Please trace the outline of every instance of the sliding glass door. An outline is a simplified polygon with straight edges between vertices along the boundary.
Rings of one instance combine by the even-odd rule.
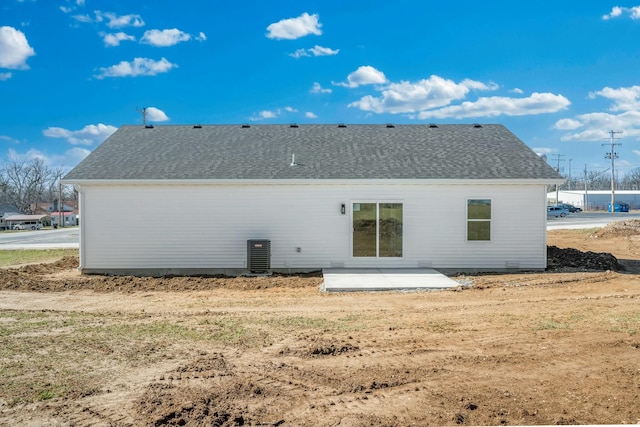
[[[352,203],[353,218],[352,229],[352,245],[354,257],[403,257],[403,205],[399,203]]]

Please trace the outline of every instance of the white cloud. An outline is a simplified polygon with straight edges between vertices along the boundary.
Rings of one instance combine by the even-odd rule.
[[[572,119],[567,118],[559,120],[558,120],[554,126],[555,129],[562,130],[574,130],[583,126],[583,124],[579,121]]]
[[[184,41],[188,41],[191,39],[191,35],[175,28],[169,29],[160,30],[154,29],[146,31],[145,32],[140,42],[144,44],[149,44],[158,47],[163,47],[172,46]]]
[[[630,87],[623,87],[616,89],[606,87],[599,91],[590,93],[588,97],[592,99],[597,96],[601,96],[615,102],[609,111],[617,111],[640,110],[640,86],[632,86]]]
[[[581,141],[601,141],[607,138],[609,130],[622,131],[625,137],[633,137],[640,138],[640,111],[627,111],[616,115],[602,112],[590,113],[577,116],[575,120],[581,124],[580,128],[584,130],[574,133],[569,133],[561,137],[561,140],[568,141],[576,140]]]
[[[463,99],[470,90],[494,90],[497,86],[493,84],[487,85],[481,82],[466,79],[459,83],[432,74],[428,79],[424,79],[414,83],[408,82],[392,83],[380,88],[382,93],[380,97],[375,97],[368,95],[349,105],[351,107],[357,107],[365,111],[371,111],[377,113],[414,113],[429,109],[445,106],[456,100]]]
[[[0,141],[5,141],[9,143],[16,144],[20,143],[19,142],[19,141],[11,137],[3,135],[0,135]]]
[[[317,14],[310,15],[306,12],[296,18],[284,19],[275,23],[270,24],[267,28],[267,38],[279,40],[281,39],[294,40],[311,34],[318,35],[322,35],[321,26],[322,26],[319,22],[319,15]]]
[[[512,93],[521,94],[524,94],[524,91],[522,89],[518,88],[515,88],[509,91]]]
[[[134,77],[139,76],[153,76],[162,73],[169,72],[172,68],[176,68],[178,66],[170,62],[164,57],[157,61],[147,58],[135,58],[132,62],[122,61],[118,64],[108,67],[103,67],[99,69],[99,73],[96,78],[101,79],[108,77],[123,77],[130,76]]]
[[[301,57],[320,56],[327,56],[336,55],[339,53],[339,49],[333,50],[333,49],[317,45],[312,48],[306,49],[298,49],[293,53],[288,55],[297,59]]]
[[[534,152],[540,156],[549,154],[553,152],[558,151],[556,149],[543,147],[534,147],[536,148],[532,148]]]
[[[140,15],[135,14],[131,14],[119,16],[114,13],[110,12],[104,12],[97,10],[95,12],[96,18],[96,22],[103,22],[106,18],[107,22],[106,25],[110,28],[135,27],[141,27],[145,25],[145,24]]]
[[[24,33],[10,26],[0,27],[0,68],[17,69],[27,69],[29,68],[26,61],[29,57],[35,55],[35,52],[28,42]]]
[[[82,130],[70,130],[58,127],[50,127],[42,131],[44,136],[55,138],[63,138],[73,145],[92,145],[103,142],[108,137],[118,129],[113,126],[100,123],[96,125],[86,125]]]
[[[10,79],[12,77],[12,73],[8,72],[6,73],[0,73],[0,81],[4,81]]]
[[[298,49],[294,52],[288,55],[297,59],[301,57],[307,57],[311,56],[307,51],[306,49],[300,48],[302,49]]]
[[[115,46],[119,46],[121,41],[135,41],[135,37],[127,34],[123,32],[116,33],[100,33],[100,36],[103,37],[103,41],[105,45],[111,47]]]
[[[289,106],[287,106],[282,108],[278,108],[274,110],[264,110],[260,112],[255,116],[250,119],[253,121],[257,121],[265,119],[270,119],[275,118],[281,116],[284,112],[293,113],[298,112],[298,110]]]
[[[79,22],[85,23],[89,23],[93,22],[93,20],[90,15],[85,14],[83,15],[76,15],[72,16],[73,19]]]
[[[387,82],[385,74],[371,66],[360,66],[357,70],[351,73],[347,77],[347,83],[337,83],[333,82],[334,85],[347,87],[351,88],[355,88],[359,86],[373,84],[382,84]]]
[[[155,107],[147,107],[145,111],[146,111],[147,119],[149,121],[157,122],[168,121],[169,117],[161,110]]]
[[[339,49],[334,50],[330,48],[317,45],[316,45],[312,48],[308,50],[315,56],[329,56],[336,55],[339,53]]]
[[[523,98],[495,97],[482,97],[473,102],[464,102],[460,105],[450,106],[434,110],[420,112],[417,117],[420,119],[435,118],[460,118],[493,117],[502,115],[511,116],[519,116],[540,114],[556,112],[567,108],[570,104],[569,100],[563,96],[550,93],[533,93],[531,96]]]
[[[608,137],[607,132],[611,130],[624,131],[624,137],[634,137],[640,140],[640,86],[614,88],[606,87],[601,90],[588,93],[588,99],[594,99],[599,96],[612,101],[609,111],[619,113],[596,112],[580,115],[574,118],[566,118],[557,121],[554,128],[563,131],[575,131],[564,134],[560,139],[567,141],[595,141],[604,139]]]
[[[306,112],[305,115],[306,118],[315,119],[317,118],[317,115],[312,112]]]
[[[601,19],[606,20],[620,16],[622,13],[622,8],[618,7],[619,6],[614,6],[609,14],[603,15]]]
[[[312,87],[310,91],[310,93],[332,93],[332,89],[328,88],[323,88],[318,82],[314,82]]]
[[[206,41],[207,39],[205,33],[201,32],[200,31],[197,37],[196,35],[196,40],[201,41]]]
[[[639,156],[640,156],[640,150],[634,149],[636,150],[632,150],[633,153]]]
[[[636,20],[640,19],[640,6],[627,7],[613,6],[611,12],[602,16],[602,20],[608,20],[619,17],[623,15],[628,15],[632,20]]]
[[[65,169],[70,169],[76,166],[81,161],[90,154],[91,151],[87,149],[78,147],[73,147],[62,154],[50,155],[36,149],[31,149],[24,153],[19,153],[13,149],[8,149],[8,158],[12,160],[20,161],[24,160],[28,161],[38,159],[43,161],[46,165],[56,167],[61,167]]]
[[[64,13],[69,13],[73,11],[75,9],[73,8],[62,6],[60,6],[60,10]]]
[[[278,114],[276,112],[267,110],[264,110],[259,113],[258,114],[259,119],[265,119],[273,118],[277,117]],[[257,120],[259,120],[258,119],[254,119]]]

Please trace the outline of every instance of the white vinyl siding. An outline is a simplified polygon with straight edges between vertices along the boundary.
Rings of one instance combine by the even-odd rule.
[[[461,269],[542,268],[546,266],[546,222],[544,185],[404,185],[345,185],[334,184],[292,185],[193,184],[155,185],[81,185],[81,269],[242,269],[246,267],[246,240],[251,239],[271,239],[271,268],[276,269],[319,269],[333,266],[356,267],[424,267]],[[356,200],[403,201],[403,249],[401,258],[353,258],[351,251],[351,203]],[[465,202],[479,194],[492,200],[492,233],[490,242],[484,242],[482,250],[467,240]],[[341,211],[343,203],[347,207],[344,215]]]

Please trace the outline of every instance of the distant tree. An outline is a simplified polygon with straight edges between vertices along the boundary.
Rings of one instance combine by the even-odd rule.
[[[34,214],[39,202],[44,201],[52,201],[51,197],[62,175],[62,170],[58,168],[53,169],[47,166],[42,159],[35,159],[31,160],[16,160],[6,163],[0,170],[0,188],[4,201],[13,205],[26,214]]]
[[[588,190],[611,190],[611,177],[610,172],[605,172],[605,173],[594,171],[587,172],[587,176]]]
[[[640,168],[636,168],[626,173],[621,183],[624,189],[631,190],[640,190]]]

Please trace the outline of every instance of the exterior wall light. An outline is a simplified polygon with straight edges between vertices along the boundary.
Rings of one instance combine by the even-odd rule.
[[[345,204],[341,204],[341,213],[343,216],[346,212],[346,208]]]

